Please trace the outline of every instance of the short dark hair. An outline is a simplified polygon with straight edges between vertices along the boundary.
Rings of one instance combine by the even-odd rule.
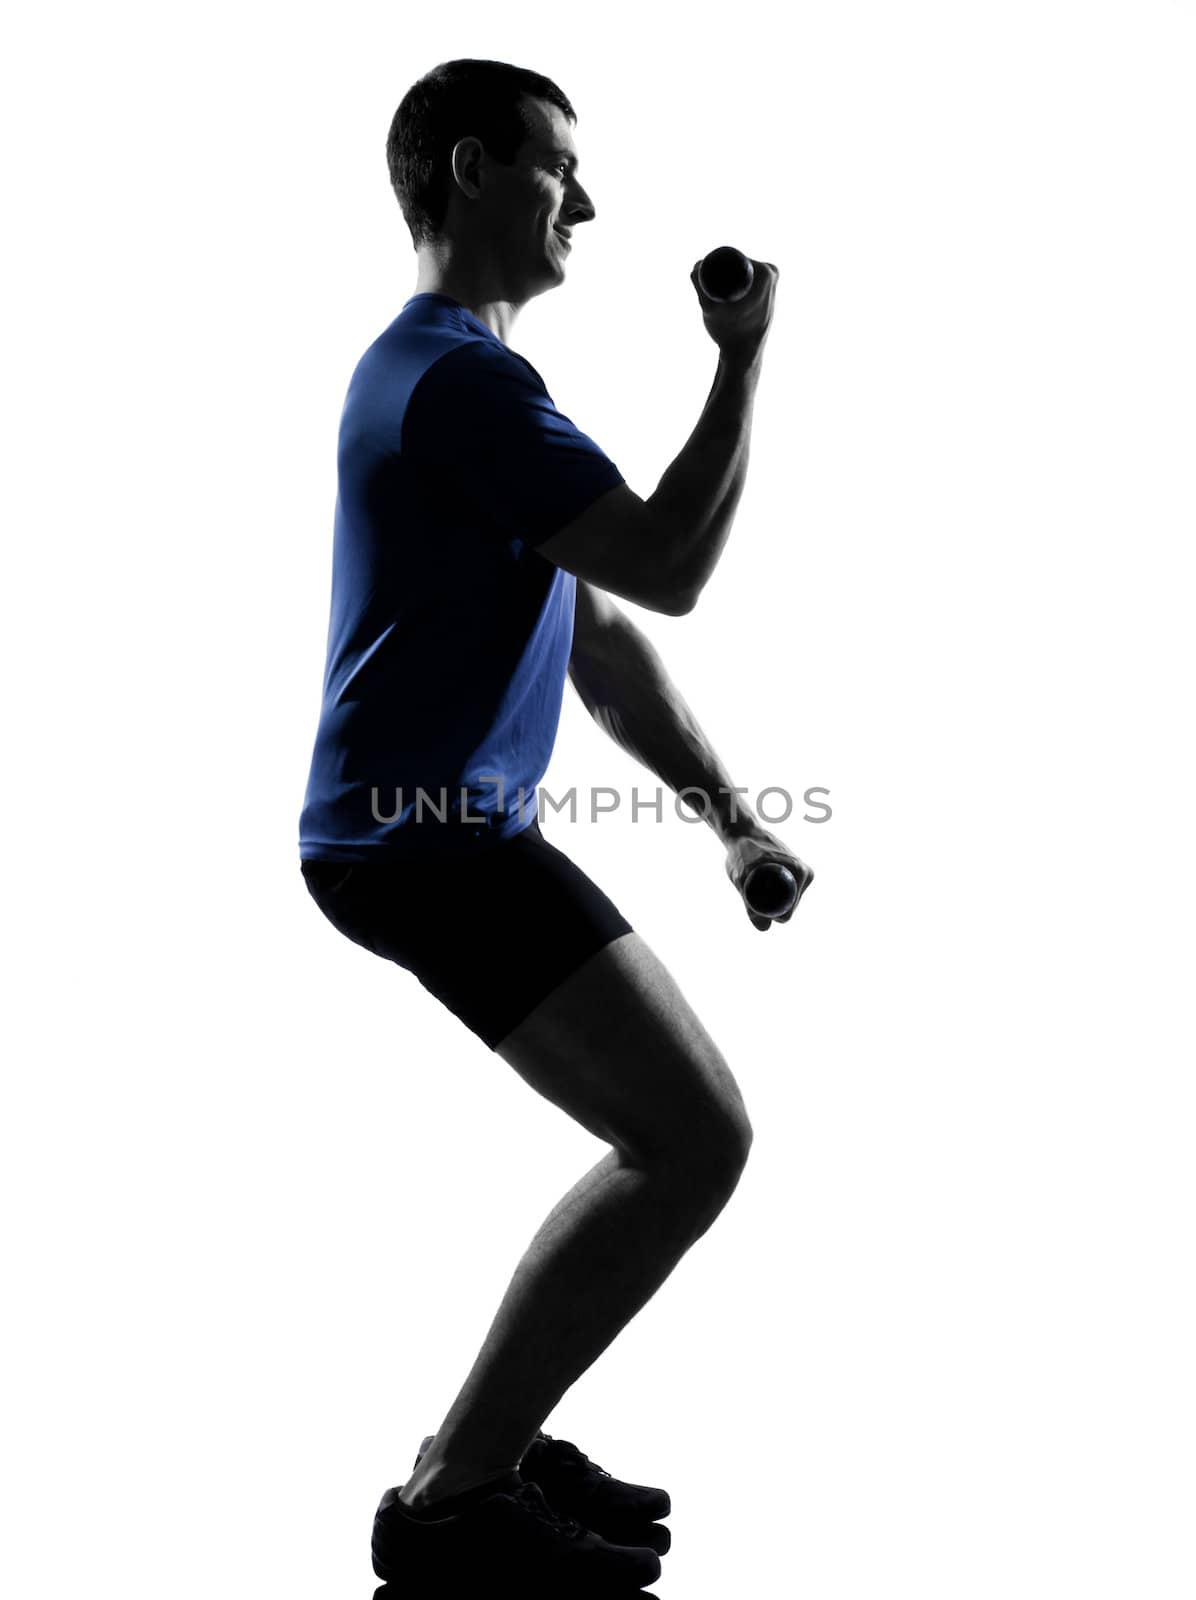
[[[493,159],[508,166],[531,133],[520,100],[526,95],[553,103],[574,123],[577,115],[561,88],[541,74],[500,61],[467,58],[445,62],[430,70],[407,91],[393,116],[387,139],[387,161],[391,183],[416,247],[440,234],[446,217],[450,192],[451,153],[459,139],[476,136]]]

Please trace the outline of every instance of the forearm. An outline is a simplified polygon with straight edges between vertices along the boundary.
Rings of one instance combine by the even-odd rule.
[[[685,797],[685,803],[708,821],[723,842],[756,826],[756,819],[742,794],[735,794],[730,777],[650,641],[629,619],[623,616],[609,628],[606,648],[599,655],[574,664],[571,680],[593,717],[626,751],[678,793],[690,788],[701,792]]]
[[[751,361],[728,362],[721,354],[712,387],[702,415],[685,445],[645,503],[666,522],[674,537],[675,566],[679,587],[695,599],[712,575],[727,541],[746,478],[754,401],[761,370],[762,352]]]

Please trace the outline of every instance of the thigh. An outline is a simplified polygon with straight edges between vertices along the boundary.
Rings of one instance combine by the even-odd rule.
[[[304,878],[326,917],[349,939],[406,970],[492,1049],[555,988],[603,946],[631,931],[631,924],[596,884],[563,852],[544,839],[536,822],[513,837],[467,857],[354,864],[347,870],[339,863],[304,863]]]
[[[718,1160],[750,1143],[751,1129],[741,1092],[723,1055],[668,970],[642,936],[633,930],[596,953],[558,986],[496,1046],[496,1051],[537,1091],[636,1162]]]

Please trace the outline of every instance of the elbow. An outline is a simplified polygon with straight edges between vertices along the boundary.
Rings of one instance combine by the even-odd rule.
[[[650,529],[643,542],[654,551],[654,586],[656,593],[655,609],[666,615],[675,616],[685,615],[694,610],[702,585],[692,580],[690,569],[693,564],[692,539],[688,531],[675,520],[662,514],[648,502],[644,504],[652,510]]]
[[[666,614],[673,616],[687,615],[695,609],[702,585],[694,582],[688,573],[675,570],[670,576],[670,581],[663,597],[662,608]]]
[[[673,616],[683,616],[692,611],[696,603],[697,592],[671,585],[667,590],[657,586],[650,598],[644,597],[639,601],[648,609],[660,615]]]
[[[675,590],[671,595],[666,610],[668,615],[675,616],[681,616],[686,615],[693,611],[697,602],[698,594],[695,589]]]
[[[690,573],[683,571],[674,571],[667,596],[667,607],[669,615],[680,616],[688,614],[694,610],[703,586],[692,577]]]

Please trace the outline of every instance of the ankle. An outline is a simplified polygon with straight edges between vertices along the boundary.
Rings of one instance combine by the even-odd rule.
[[[507,1476],[513,1469],[509,1467],[478,1468],[472,1471],[443,1466],[433,1466],[425,1471],[423,1460],[399,1491],[399,1499],[404,1505],[416,1510],[469,1493],[483,1485]]]

